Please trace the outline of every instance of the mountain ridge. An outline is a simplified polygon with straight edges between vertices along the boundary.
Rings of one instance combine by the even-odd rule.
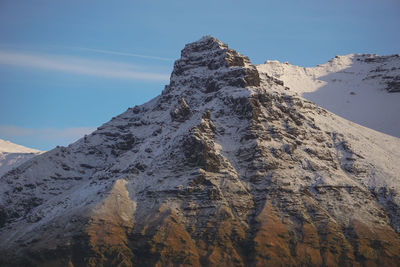
[[[394,115],[400,112],[400,63],[399,55],[380,56],[375,54],[351,54],[343,56],[337,56],[325,63],[312,67],[302,67],[270,60],[257,66],[258,71],[280,80],[291,90],[340,116],[369,128],[395,136],[400,138],[400,125],[399,118]]]
[[[159,96],[142,105],[130,109],[101,126],[91,134],[66,147],[58,147],[29,161],[0,179],[0,263],[6,266],[21,264],[28,266],[145,266],[182,265],[258,266],[262,265],[311,266],[396,265],[400,260],[398,253],[400,247],[399,180],[400,166],[396,163],[400,152],[400,140],[362,127],[341,118],[296,95],[271,76],[261,75],[248,59],[215,38],[207,36],[194,43],[187,44],[175,64],[170,83]]]
[[[30,148],[15,144],[9,141],[0,139],[0,176],[1,176],[13,168],[19,165],[33,157],[43,152],[42,151]]]
[[[7,140],[4,140],[0,139],[0,152],[15,153],[35,153],[42,152],[39,150],[30,148],[19,145],[11,142]]]

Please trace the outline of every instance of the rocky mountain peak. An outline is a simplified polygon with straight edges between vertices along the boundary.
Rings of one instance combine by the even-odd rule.
[[[235,67],[233,66],[243,67],[247,64],[251,64],[248,58],[240,54],[236,51],[228,47],[228,45],[223,43],[215,38],[210,36],[206,36],[195,42],[187,44],[181,52],[181,59],[187,59],[193,61],[190,63],[196,65],[197,61],[199,66],[206,66],[212,70],[222,67]]]
[[[242,55],[215,38],[210,36],[206,36],[195,42],[187,44],[181,52],[181,58],[175,62],[174,69],[172,73],[170,86],[188,86],[196,88],[203,92],[208,93],[217,91],[223,87],[227,86],[236,87],[243,87],[256,86],[260,85],[260,80],[258,72],[254,65],[250,63],[248,57]],[[199,88],[201,84],[205,84],[205,87]]]

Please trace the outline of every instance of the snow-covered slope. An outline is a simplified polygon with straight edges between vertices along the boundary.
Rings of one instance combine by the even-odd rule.
[[[371,130],[334,115],[288,90],[277,79],[259,73],[247,58],[212,37],[205,37],[196,42],[187,44],[175,64],[170,82],[159,96],[144,105],[134,107],[101,126],[91,134],[66,147],[58,147],[23,164],[0,179],[0,265],[9,266],[178,266],[348,266],[368,265],[394,266],[400,262],[400,163],[400,139]]]
[[[0,176],[1,176],[8,171],[17,166],[28,160],[42,152],[38,150],[29,148],[19,145],[15,144],[11,142],[0,139]]]
[[[342,117],[367,127],[395,136],[400,137],[400,94],[400,59],[399,55],[383,56],[364,54],[351,54],[343,56],[337,56],[328,62],[317,66],[304,68],[276,61],[269,61],[257,66],[258,71],[283,81],[286,87],[322,107]]]

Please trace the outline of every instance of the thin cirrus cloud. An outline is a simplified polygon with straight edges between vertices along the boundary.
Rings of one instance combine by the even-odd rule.
[[[160,73],[141,71],[140,67],[130,64],[112,61],[90,60],[77,57],[43,54],[24,53],[5,51],[0,51],[0,64],[19,66],[24,67],[37,68],[54,71],[72,73],[80,75],[93,76],[106,78],[139,80],[146,81],[168,81],[170,75]]]
[[[74,47],[64,47],[66,48],[76,50],[86,51],[104,54],[115,55],[133,57],[148,59],[151,59],[165,61],[172,61],[172,59],[170,58],[161,57],[145,55],[130,53],[116,51],[99,49],[90,48]]]

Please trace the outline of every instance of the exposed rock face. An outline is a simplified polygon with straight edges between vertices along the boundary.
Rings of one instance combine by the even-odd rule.
[[[397,266],[400,261],[400,183],[399,176],[400,140],[370,130],[344,120],[287,91],[276,79],[260,78],[256,69],[249,60],[212,37],[204,37],[199,41],[186,45],[180,60],[176,61],[170,83],[160,96],[141,106],[130,109],[99,128],[94,133],[65,148],[60,147],[30,161],[0,180],[0,265],[47,266],[338,266]]]
[[[178,104],[177,106],[170,114],[173,120],[180,121],[178,122],[183,122],[187,120],[191,115],[191,110],[190,108],[184,99],[185,98],[181,98],[178,100]]]
[[[388,77],[391,79],[390,80],[386,82],[387,86],[386,88],[388,91],[389,92],[400,92],[400,75],[397,76],[392,77]]]
[[[177,60],[174,65],[174,69],[171,76],[171,82],[170,86],[175,86],[178,82],[181,86],[186,85],[206,93],[216,92],[223,87],[227,86],[238,87],[257,86],[260,84],[260,80],[257,69],[250,62],[248,58],[231,49],[226,45],[215,39],[207,37],[193,43],[187,44],[181,54],[181,59]],[[203,75],[206,70],[207,75]]]

